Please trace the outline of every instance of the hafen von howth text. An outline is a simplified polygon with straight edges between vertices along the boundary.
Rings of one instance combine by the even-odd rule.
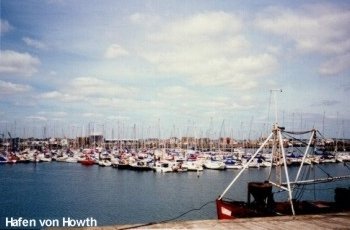
[[[61,219],[29,219],[21,217],[16,218],[12,217],[6,217],[5,222],[5,226],[10,228],[11,227],[97,227],[97,220],[91,217],[83,219],[76,219],[68,217],[64,217]]]

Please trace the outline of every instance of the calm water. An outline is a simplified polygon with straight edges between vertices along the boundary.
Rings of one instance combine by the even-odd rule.
[[[5,228],[5,217],[21,217],[29,219],[56,219],[66,217],[77,219],[83,219],[91,217],[97,220],[98,226],[105,225],[137,223],[145,223],[170,219],[178,216],[191,209],[198,208],[207,202],[215,200],[239,171],[219,171],[205,170],[197,177],[197,172],[160,174],[152,172],[140,172],[125,170],[120,170],[110,167],[105,168],[97,166],[86,167],[79,164],[52,162],[52,163],[4,165],[0,165],[0,215],[1,219],[0,228]],[[242,182],[238,183],[235,189],[231,189],[228,197],[244,200],[246,199],[246,180],[264,180],[269,170],[265,169],[249,169],[243,173]],[[306,198],[313,197],[333,200],[333,195],[329,194],[332,188],[338,185],[349,187],[349,181],[335,184],[324,184],[318,185],[316,193],[306,188]],[[210,203],[198,211],[193,211],[180,218],[182,219],[216,219],[215,203]],[[341,164],[322,165],[323,170],[328,171],[332,176],[349,174],[349,170]],[[317,170],[314,174],[323,174],[322,170]]]

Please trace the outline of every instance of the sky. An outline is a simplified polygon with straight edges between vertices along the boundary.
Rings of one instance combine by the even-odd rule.
[[[350,102],[350,1],[303,1],[189,0],[143,0],[118,1],[110,0],[44,0],[38,1],[0,0],[0,134],[24,137],[82,136],[101,132],[108,138],[134,138],[182,136],[208,137],[213,138],[227,136],[239,139],[256,138],[268,134],[275,119],[288,130],[308,130],[316,127],[325,137],[350,138]]]

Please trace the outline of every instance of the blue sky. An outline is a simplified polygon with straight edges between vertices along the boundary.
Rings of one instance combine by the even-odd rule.
[[[282,93],[277,93],[279,123],[286,126],[289,130],[318,128],[328,137],[349,138],[350,110],[348,99],[350,95],[350,4],[346,1],[278,1],[220,1],[83,1],[49,0],[35,1],[1,0],[0,108],[0,128],[3,133],[9,131],[16,136],[73,136],[95,132],[104,132],[107,137],[159,137],[192,135],[199,137],[232,136],[239,139],[257,137],[267,132],[274,118],[270,89],[283,89]]]

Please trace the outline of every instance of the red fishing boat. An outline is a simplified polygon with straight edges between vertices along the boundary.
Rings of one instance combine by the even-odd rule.
[[[314,152],[313,149],[316,146],[319,139],[317,137],[318,131],[314,129],[306,132],[287,132],[283,127],[279,127],[276,122],[269,136],[222,193],[216,200],[217,213],[218,219],[228,219],[254,217],[260,217],[284,215],[316,214],[323,213],[350,211],[350,189],[349,184],[344,188],[339,187],[335,188],[334,201],[306,200],[301,200],[295,195],[296,191],[300,191],[300,187],[312,184],[321,183],[332,182],[340,180],[349,179],[350,175],[338,176],[330,176],[330,174],[325,178],[304,178],[305,170],[312,170],[313,166],[304,166],[305,159]],[[229,190],[240,178],[243,171],[247,169],[249,164],[254,158],[264,147],[264,146],[272,142],[273,143],[272,150],[272,162],[270,172],[266,181],[248,182],[247,187],[247,201],[242,201],[232,200],[224,197]],[[303,155],[302,161],[297,171],[295,179],[290,176],[284,148],[283,135],[304,135],[311,132],[310,140],[305,144],[305,151]],[[275,201],[274,193],[284,191],[287,193],[285,201]],[[270,174],[273,168],[277,171],[274,175]],[[283,183],[282,178],[285,180]]]
[[[273,126],[272,131],[266,140],[262,143],[260,147],[243,167],[223,192],[216,200],[217,213],[218,219],[227,219],[257,217],[288,215],[311,214],[350,211],[350,186],[348,182],[346,187],[335,187],[334,201],[308,200],[301,200],[301,191],[305,191],[305,186],[310,185],[315,188],[317,183],[323,183],[349,179],[350,175],[338,176],[332,176],[323,169],[319,169],[328,176],[324,178],[315,178],[315,171],[316,165],[304,166],[305,160],[316,152],[316,148],[322,141],[322,134],[315,129],[303,132],[287,132],[284,127],[279,127],[277,120],[277,111],[276,94],[275,97],[275,122]],[[271,162],[270,169],[265,180],[256,182],[248,182],[247,187],[247,201],[240,201],[229,199],[225,196],[253,160],[265,147],[269,148],[272,145]],[[290,167],[287,163],[286,153],[284,148],[285,144],[284,139],[292,140],[298,143],[303,143],[304,147],[304,152],[302,155],[302,159],[296,174],[290,174]],[[283,192],[286,192],[285,199],[275,199],[274,194]],[[304,135],[310,134],[309,140],[305,140]],[[281,92],[283,90],[271,90],[270,92]],[[349,170],[350,168],[345,162],[344,165]],[[274,174],[271,172],[275,170]]]
[[[87,166],[95,164],[95,160],[94,159],[93,160],[91,156],[87,155],[85,155],[85,159],[84,159],[79,162],[83,165],[86,165]]]

